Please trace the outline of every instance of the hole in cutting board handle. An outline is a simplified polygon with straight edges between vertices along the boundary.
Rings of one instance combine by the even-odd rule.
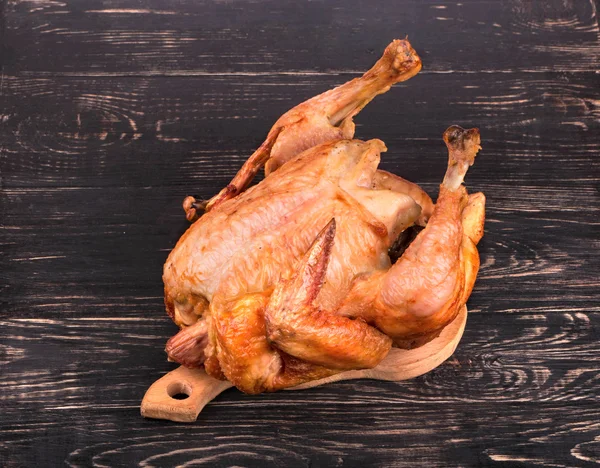
[[[192,389],[191,385],[186,382],[173,382],[168,385],[167,390],[168,395],[172,398],[178,400],[183,400],[188,398],[192,393]]]

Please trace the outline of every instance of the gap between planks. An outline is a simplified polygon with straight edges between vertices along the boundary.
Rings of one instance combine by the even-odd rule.
[[[355,76],[361,76],[365,71],[353,70],[343,70],[324,72],[308,71],[250,72],[214,72],[198,70],[166,70],[164,71],[105,72],[97,71],[79,72],[20,71],[17,75],[10,75],[11,78],[38,77],[83,77],[131,77],[135,78],[142,77],[196,77],[200,76],[221,77],[237,76],[241,77],[264,76],[268,77],[277,76],[342,76],[346,75]],[[502,70],[493,69],[473,70],[422,70],[418,75],[446,75],[450,74],[461,75],[488,74],[518,74],[523,73],[538,74],[555,73],[559,74],[570,73],[591,73],[600,75],[600,70],[594,71],[583,68],[571,68],[567,70],[550,68]]]

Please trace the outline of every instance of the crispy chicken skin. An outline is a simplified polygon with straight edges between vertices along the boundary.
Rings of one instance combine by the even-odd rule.
[[[204,206],[207,211],[186,231],[166,260],[163,274],[166,310],[182,330],[168,341],[166,349],[169,359],[190,367],[203,366],[214,378],[227,379],[244,392],[253,393],[283,389],[352,369],[373,368],[386,356],[392,346],[415,347],[433,339],[453,319],[469,297],[480,264],[476,246],[483,233],[485,197],[480,193],[469,196],[462,182],[481,144],[478,130],[451,126],[443,135],[450,157],[436,206],[418,185],[378,169],[381,153],[387,150],[382,140],[355,141],[352,118],[376,95],[386,91],[392,84],[417,74],[422,64],[408,41],[393,41],[382,57],[365,75],[297,106],[279,119],[260,148],[253,154],[228,186]],[[394,265],[387,252],[404,230],[415,225],[425,226]],[[184,202],[188,219],[196,219],[201,206],[193,198]],[[248,188],[253,177],[262,165],[267,175],[258,185]]]

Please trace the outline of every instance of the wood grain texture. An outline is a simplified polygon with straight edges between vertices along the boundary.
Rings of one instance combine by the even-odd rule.
[[[299,3],[264,0],[251,2],[126,0],[15,0],[0,2],[0,466],[313,466],[580,466],[591,466],[600,462],[600,254],[600,2],[587,0],[497,1],[492,0],[367,2],[355,0]],[[470,302],[466,333],[453,358],[429,374],[410,381],[396,383],[361,380],[296,392],[249,396],[230,389],[205,408],[194,426],[142,420],[138,404],[148,385],[174,367],[165,361],[164,342],[176,329],[163,312],[161,270],[167,254],[188,225],[180,205],[184,195],[212,196],[227,182],[281,113],[303,100],[354,77],[370,65],[390,39],[407,35],[424,60],[424,72],[371,103],[357,118],[357,137],[383,139],[390,150],[382,157],[382,167],[422,184],[434,196],[446,165],[441,133],[450,124],[480,127],[484,147],[466,182],[472,191],[483,190],[488,198],[486,233],[480,245],[483,268]]]
[[[429,72],[509,72],[517,70],[597,70],[600,61],[596,7],[592,0],[549,0],[542,2],[515,0],[500,2],[492,0],[435,1],[407,0],[393,5],[384,0],[365,2],[339,0],[296,3],[267,0],[252,2],[227,2],[204,0],[147,0],[142,4],[120,0],[87,0],[83,3],[55,0],[10,1],[7,8],[9,29],[7,55],[9,67],[18,71],[100,76],[107,74],[128,75],[234,74],[309,73],[325,74],[333,70],[363,70],[372,63],[392,37],[408,35],[428,64]],[[38,53],[52,50],[48,55]]]

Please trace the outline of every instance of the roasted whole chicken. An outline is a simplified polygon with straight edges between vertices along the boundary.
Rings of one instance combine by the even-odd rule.
[[[480,147],[479,130],[450,126],[443,135],[449,153],[448,166],[435,206],[420,186],[377,168],[382,154],[387,149],[381,140],[355,141],[353,117],[374,97],[389,90],[393,84],[413,77],[422,68],[420,59],[407,40],[392,41],[376,64],[364,75],[301,104],[284,114],[275,124],[264,141],[227,187],[206,203],[189,197],[183,202],[187,218],[194,222],[171,252],[164,267],[165,302],[168,313],[181,329],[167,344],[168,358],[188,367],[204,367],[209,376],[230,381],[243,392],[252,393],[280,390],[348,370],[375,367],[394,346],[408,348],[420,346],[435,338],[467,302],[480,264],[476,245],[483,234],[485,196],[481,193],[469,195],[462,182]],[[397,248],[398,240],[414,237],[395,264],[390,259],[390,249]],[[264,166],[266,178],[248,189],[255,174]]]

